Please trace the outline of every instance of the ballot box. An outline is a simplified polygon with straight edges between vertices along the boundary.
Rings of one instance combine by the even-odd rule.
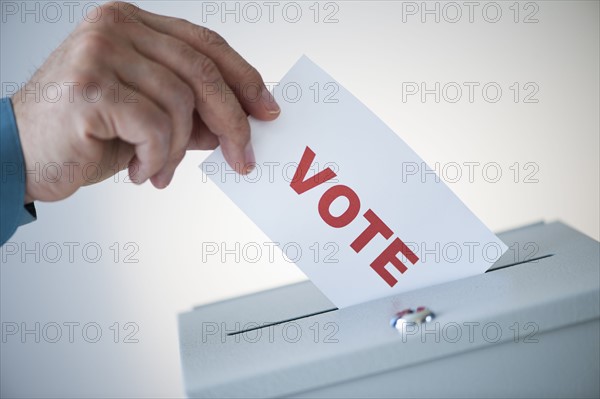
[[[299,283],[199,307],[179,316],[180,349],[185,387],[189,397],[513,397],[598,397],[600,368],[600,244],[561,222],[533,224],[499,234],[509,249],[486,273],[345,308],[339,310],[309,281]]]

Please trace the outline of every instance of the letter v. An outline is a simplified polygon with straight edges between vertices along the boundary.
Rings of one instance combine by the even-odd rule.
[[[302,157],[299,165],[290,184],[290,187],[299,194],[301,194],[331,179],[336,176],[336,173],[328,167],[308,179],[305,179],[307,173],[315,158],[315,153],[307,146]]]

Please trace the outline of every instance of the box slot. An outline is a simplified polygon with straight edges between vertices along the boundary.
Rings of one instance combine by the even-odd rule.
[[[493,267],[489,269],[484,273],[487,273],[499,270],[518,265],[529,263],[543,259],[548,258],[553,256],[555,254],[549,254],[541,256],[540,256],[533,258],[505,265],[497,266],[498,267],[491,266]]]
[[[333,308],[325,310],[316,312],[296,317],[283,320],[277,322],[267,323],[260,326],[255,327],[226,334],[229,336],[233,336],[253,331],[267,327],[270,327],[285,323],[302,319],[322,314],[338,310],[338,308]]]

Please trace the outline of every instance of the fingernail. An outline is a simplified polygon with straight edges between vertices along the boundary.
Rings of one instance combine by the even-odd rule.
[[[279,106],[272,95],[266,87],[264,87],[261,94],[262,101],[267,111],[271,114],[279,114],[280,112],[280,108]]]
[[[251,172],[255,167],[255,162],[256,164],[253,148],[250,141],[248,143],[245,148],[244,152],[245,162],[245,173],[247,174]]]

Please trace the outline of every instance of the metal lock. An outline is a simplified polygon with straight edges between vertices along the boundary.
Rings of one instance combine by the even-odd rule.
[[[408,326],[413,326],[420,325],[424,323],[430,322],[434,319],[435,315],[431,310],[423,306],[421,306],[414,310],[410,308],[403,310],[395,315],[390,322],[391,326],[399,330],[404,330]]]

